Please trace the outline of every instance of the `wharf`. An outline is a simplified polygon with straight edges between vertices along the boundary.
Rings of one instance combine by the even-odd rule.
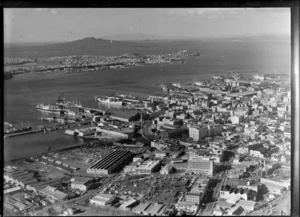
[[[41,132],[43,131],[40,129],[37,130],[32,130],[23,132],[15,133],[8,134],[4,135],[4,139],[11,137],[19,136],[23,135],[36,133]]]
[[[94,108],[83,107],[77,106],[69,106],[69,108],[81,109],[85,111],[84,112],[90,111],[89,112],[91,113],[96,112],[100,112],[104,114],[106,111],[100,109]]]

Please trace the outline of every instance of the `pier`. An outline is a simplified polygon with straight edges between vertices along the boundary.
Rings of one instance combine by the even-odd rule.
[[[69,106],[68,108],[78,109],[79,111],[79,109],[85,111],[83,112],[94,113],[99,112],[104,114],[106,111],[100,109],[94,108],[83,107],[77,106]]]
[[[24,135],[31,134],[35,133],[42,132],[42,129],[38,129],[36,130],[32,130],[23,132],[15,133],[8,134],[4,135],[4,139],[11,137],[19,136]]]

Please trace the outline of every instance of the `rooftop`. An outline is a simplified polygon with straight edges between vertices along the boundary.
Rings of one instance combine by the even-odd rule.
[[[46,187],[46,188],[39,190],[42,192],[55,198],[59,200],[65,199],[68,195],[58,190],[56,190],[56,188],[49,186]]]

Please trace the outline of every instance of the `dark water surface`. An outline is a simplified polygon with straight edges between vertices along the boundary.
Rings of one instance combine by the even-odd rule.
[[[106,95],[116,92],[123,92],[137,94],[153,94],[161,92],[159,85],[163,83],[171,82],[190,83],[208,78],[215,73],[227,73],[231,71],[235,71],[239,72],[243,75],[249,75],[257,73],[284,73],[288,74],[290,70],[290,45],[289,41],[227,42],[210,42],[205,43],[191,42],[176,43],[172,46],[168,43],[166,46],[166,52],[162,52],[163,46],[160,46],[157,53],[166,53],[172,50],[181,49],[185,49],[202,53],[199,58],[189,59],[186,64],[174,63],[176,64],[160,64],[114,70],[108,70],[93,72],[88,72],[65,74],[56,73],[50,74],[43,74],[33,73],[17,75],[12,79],[4,81],[4,121],[14,124],[25,123],[29,120],[32,125],[37,126],[43,124],[39,119],[43,114],[35,109],[36,103],[51,103],[55,102],[58,96],[62,94],[68,99],[78,99],[84,106],[91,107],[100,107],[94,100],[94,96]],[[49,146],[55,149],[82,143],[82,140],[74,140],[74,138],[62,134],[62,132],[52,132],[47,134],[35,134],[12,138],[4,140],[4,154],[6,161],[32,155],[37,153],[46,151]],[[154,53],[153,48],[145,48],[144,53]]]

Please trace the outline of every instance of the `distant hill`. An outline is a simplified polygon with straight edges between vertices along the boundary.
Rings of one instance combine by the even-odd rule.
[[[101,37],[108,40],[129,41],[147,40],[160,40],[165,39],[165,38],[158,35],[150,34],[134,33],[130,33],[132,34],[119,34],[103,36]]]
[[[56,56],[79,55],[120,55],[129,51],[131,51],[130,48],[132,46],[132,42],[126,42],[106,40],[101,38],[97,39],[92,37],[85,38],[69,42],[58,43],[52,44],[40,44],[16,45],[17,44],[12,45],[6,44],[4,47],[4,57],[13,57],[34,58],[49,57]]]
[[[171,52],[178,49],[176,44],[175,48],[173,42],[153,41],[137,41],[123,41],[109,40],[101,38],[89,37],[73,41],[50,44],[33,44],[21,45],[13,44],[15,45],[7,44],[4,45],[4,56],[13,58],[17,57],[26,58],[45,58],[57,56],[82,55],[92,55],[115,56],[123,55],[134,56],[141,56],[149,54],[161,54]]]
[[[132,52],[134,53],[126,53],[122,54],[122,56],[129,57],[145,57],[145,55],[138,53]]]

